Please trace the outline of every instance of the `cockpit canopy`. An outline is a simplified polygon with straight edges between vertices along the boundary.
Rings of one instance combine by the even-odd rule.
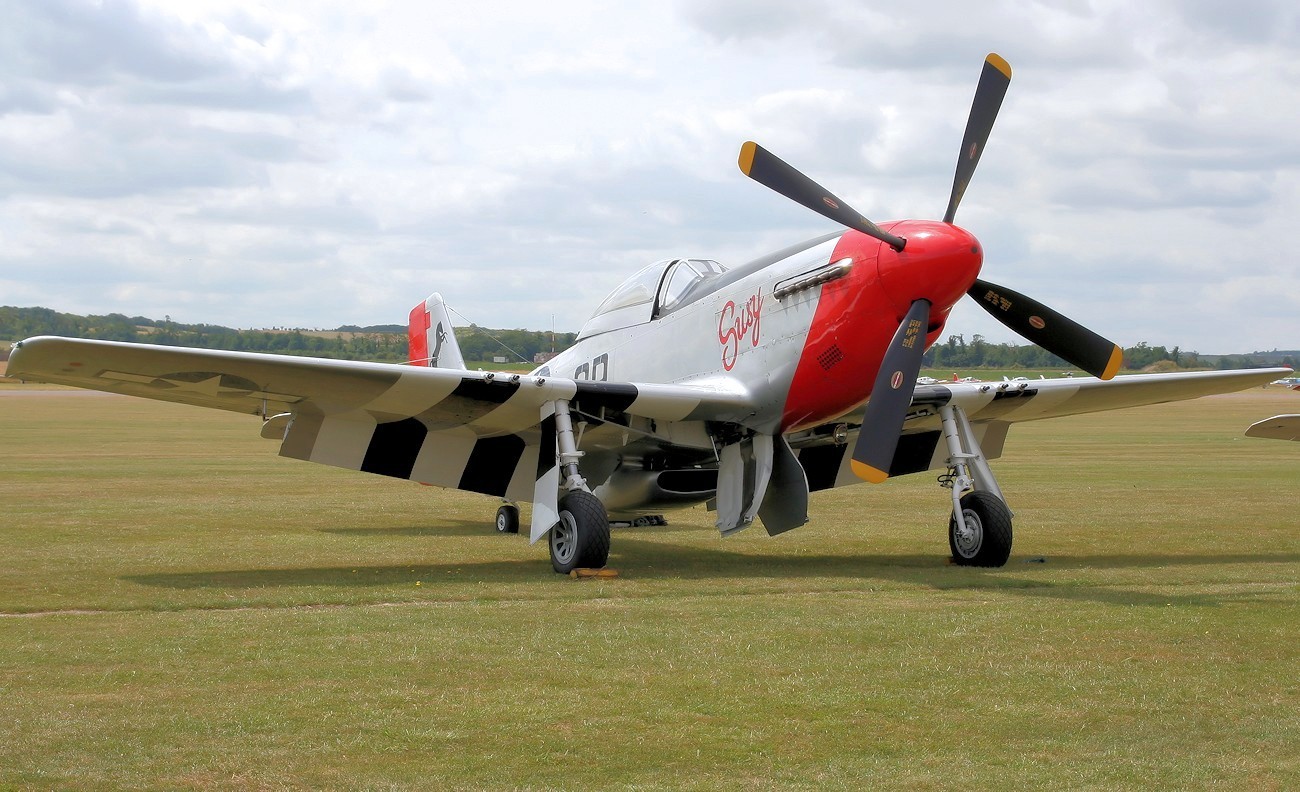
[[[579,333],[579,339],[622,328],[645,323],[665,316],[711,291],[710,285],[725,272],[726,268],[716,261],[701,259],[665,259],[646,266],[628,278],[603,301]]]

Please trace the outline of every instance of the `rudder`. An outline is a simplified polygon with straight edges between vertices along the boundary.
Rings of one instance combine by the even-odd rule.
[[[426,300],[414,306],[409,315],[408,333],[409,343],[409,365],[461,369],[466,369],[462,354],[454,335],[454,328],[440,294],[434,293]]]

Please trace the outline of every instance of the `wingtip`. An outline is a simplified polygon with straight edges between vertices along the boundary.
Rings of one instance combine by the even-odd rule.
[[[855,460],[851,460],[851,467],[855,475],[864,480],[876,484],[884,482],[890,475],[885,471],[882,471],[870,465]]]

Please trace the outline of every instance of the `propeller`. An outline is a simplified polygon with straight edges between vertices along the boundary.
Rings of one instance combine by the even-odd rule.
[[[896,332],[881,363],[852,456],[852,469],[862,478],[877,483],[887,478],[919,373],[932,304],[928,299],[915,299]],[[976,279],[967,294],[1007,327],[1023,337],[1101,379],[1113,378],[1123,360],[1120,347],[1041,303],[1004,287]],[[738,161],[743,173],[780,194],[828,218],[892,246],[903,262],[906,239],[885,231],[804,174],[752,141],[743,144]],[[981,156],[1009,85],[1012,71],[1007,61],[992,52],[985,60],[969,114],[943,222],[951,225]]]
[[[1043,304],[1010,289],[977,279],[967,294],[976,300],[989,314],[1022,337],[1103,380],[1109,380],[1117,373],[1122,362],[1122,349],[1112,342]]]
[[[931,303],[925,299],[914,301],[892,339],[880,366],[859,434],[851,458],[851,467],[856,475],[872,483],[882,483],[888,476],[900,434],[910,406],[924,351]]]
[[[1011,78],[1011,69],[1006,60],[991,52],[986,58],[976,90],[959,154],[949,202],[943,219],[944,223],[952,223],[967,186],[975,170],[1000,108]]]
[[[907,240],[884,231],[803,173],[752,141],[748,141],[742,145],[738,162],[740,169],[749,177],[778,193],[834,221],[891,245],[895,250],[902,251]]]

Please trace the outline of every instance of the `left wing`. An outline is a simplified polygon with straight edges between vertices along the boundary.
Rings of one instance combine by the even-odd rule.
[[[993,383],[953,383],[917,387],[889,470],[890,477],[947,467],[948,452],[942,437],[938,408],[950,404],[964,409],[987,460],[1000,457],[1011,423],[1170,402],[1235,391],[1266,384],[1291,369],[1268,369],[1129,375],[1105,381],[1092,377]],[[857,428],[849,422],[847,436],[841,444],[833,444],[829,436],[808,434],[790,439],[813,491],[861,483],[849,465]]]
[[[282,437],[281,455],[325,464],[524,500],[531,500],[542,438],[542,406],[560,399],[571,400],[577,410],[612,422],[629,415],[661,421],[742,421],[755,411],[748,394],[732,381],[686,384],[607,383],[523,375],[49,337],[36,337],[16,344],[8,365],[9,376],[257,415],[267,421],[268,436]]]

